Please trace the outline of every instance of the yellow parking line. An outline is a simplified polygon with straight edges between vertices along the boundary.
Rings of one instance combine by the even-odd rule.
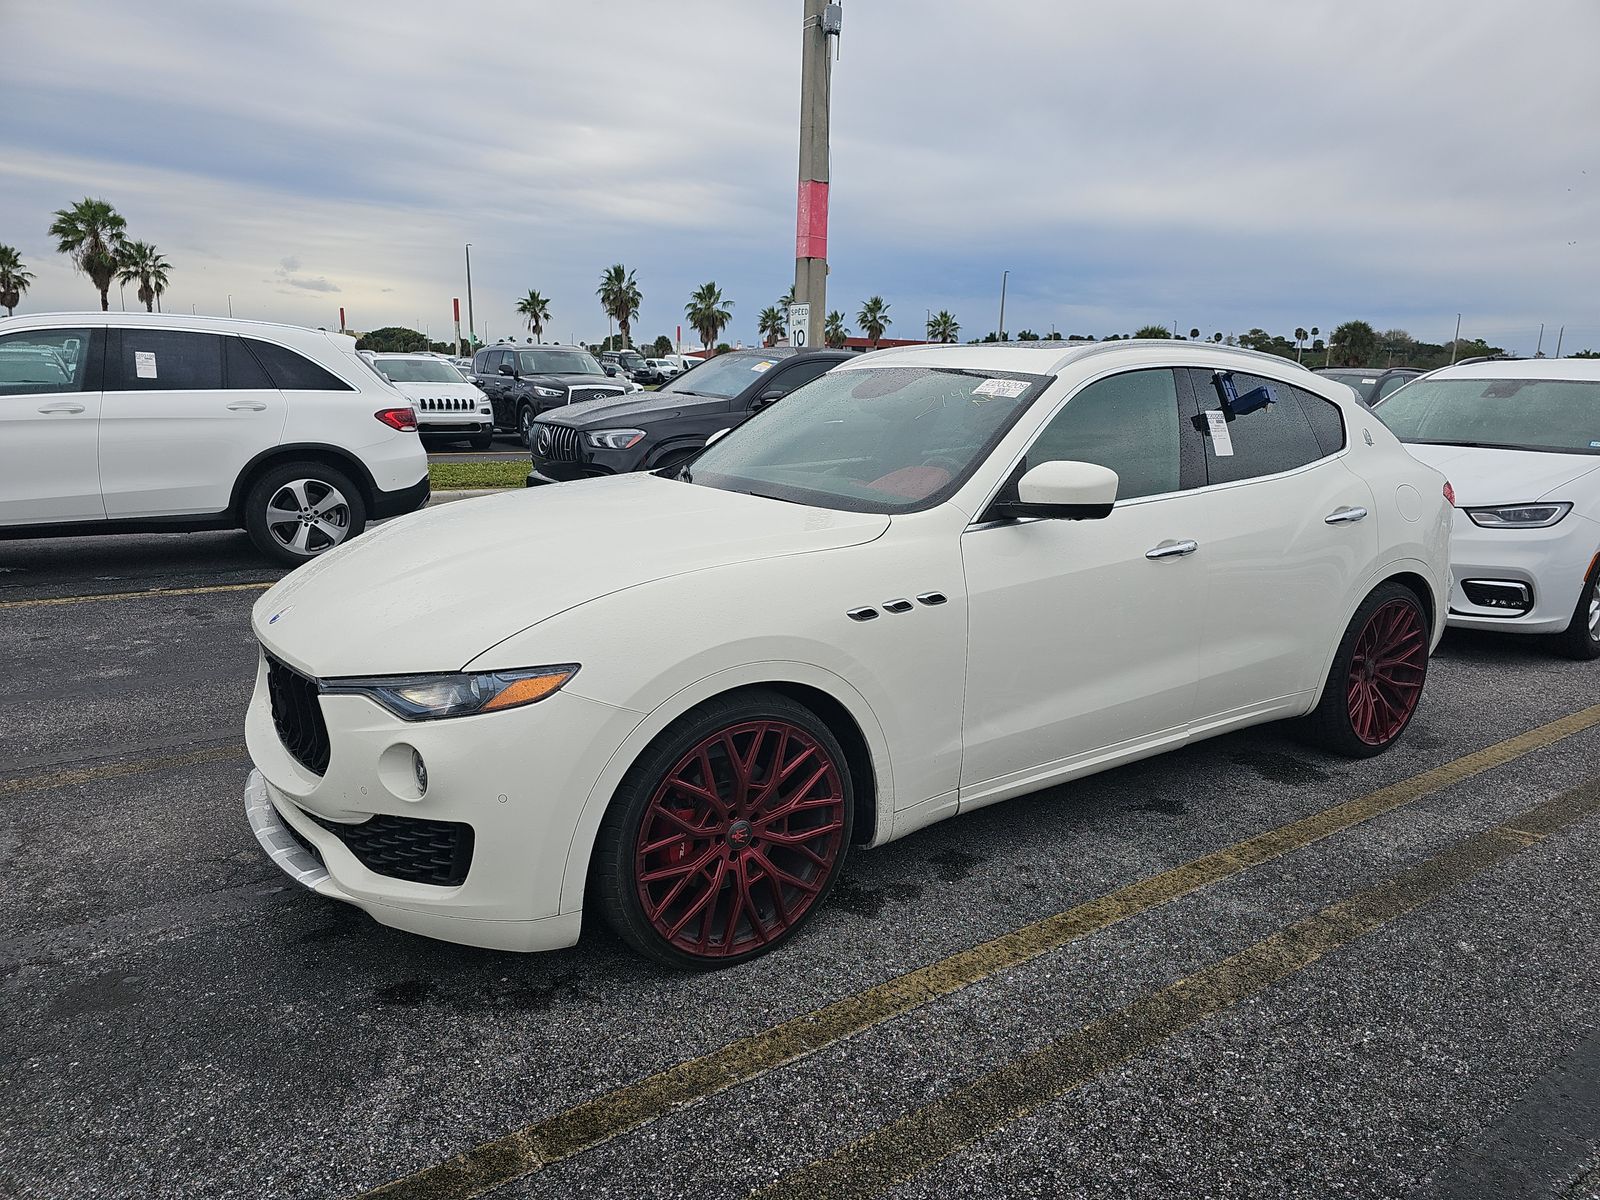
[[[1600,811],[1599,778],[1534,806],[1510,822],[1474,835],[1385,882],[1334,903],[1239,952],[1033,1052],[1024,1055],[937,1100],[752,1193],[751,1200],[865,1200],[915,1176],[972,1143],[1152,1049],[1179,1032],[1273,986],[1326,955],[1404,915],[1573,822]]]
[[[1600,724],[1600,705],[1595,705],[1415,776],[1211,853],[857,993],[477,1146],[461,1154],[363,1194],[393,1200],[468,1200],[520,1177],[604,1143],[684,1107],[835,1044],[935,1000],[1167,902],[1240,873]]]
[[[211,585],[187,588],[165,589],[151,589],[138,591],[0,601],[0,610],[67,605],[84,603],[170,597],[257,590],[263,590],[272,586],[275,581]]]
[[[163,756],[115,762],[94,767],[61,770],[38,775],[0,780],[0,796],[76,785],[160,770],[226,760],[244,756],[248,751],[242,743]]]

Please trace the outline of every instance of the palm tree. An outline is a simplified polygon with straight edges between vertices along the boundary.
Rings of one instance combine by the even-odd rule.
[[[770,306],[761,311],[758,317],[758,331],[763,338],[765,346],[772,347],[787,335],[787,323],[786,308]]]
[[[718,335],[731,322],[733,301],[725,301],[720,290],[714,282],[706,282],[693,293],[690,301],[685,307],[685,315],[700,336],[703,347],[709,349],[715,345]]]
[[[827,314],[824,333],[824,339],[827,346],[835,349],[842,348],[851,332],[844,325],[845,318],[843,313],[836,310]]]
[[[932,341],[943,343],[952,343],[956,341],[960,330],[960,325],[949,311],[941,310],[929,318],[927,324],[927,337]]]
[[[616,320],[625,347],[631,347],[630,331],[632,318],[637,314],[642,302],[642,297],[634,278],[634,273],[618,263],[603,272],[597,294],[605,312]]]
[[[527,295],[516,303],[516,311],[525,317],[526,324],[536,341],[542,340],[542,332],[550,317],[549,302],[539,292],[530,289]]]
[[[22,294],[27,291],[34,277],[26,270],[18,252],[14,247],[0,244],[0,305],[5,307],[8,315],[14,315],[15,308],[20,302]]]
[[[1136,330],[1131,336],[1136,339],[1171,339],[1173,335],[1164,325],[1148,324]]]
[[[1308,336],[1307,330],[1302,327],[1297,327],[1294,331],[1297,363],[1301,360],[1302,344]]]
[[[881,297],[875,295],[865,301],[857,315],[857,321],[863,326],[863,334],[869,339],[870,347],[875,349],[884,332],[893,323],[888,315],[889,305],[885,303]]]
[[[102,311],[109,311],[108,292],[118,268],[118,254],[125,239],[126,220],[103,200],[85,198],[70,208],[56,211],[48,233],[57,239],[58,252],[70,255],[77,269],[89,277],[99,291]]]
[[[778,307],[786,311],[788,307],[795,303],[795,288],[792,284],[778,302]]]
[[[154,300],[167,289],[170,265],[153,244],[140,241],[130,241],[122,244],[117,256],[116,279],[122,284],[137,282],[137,298],[146,305],[147,311],[154,311]]]
[[[1329,358],[1336,349],[1344,366],[1366,366],[1371,364],[1377,353],[1378,338],[1375,330],[1365,321],[1356,320],[1344,323],[1333,331],[1329,339]]]
[[[1197,328],[1191,328],[1189,335],[1189,340],[1198,340],[1200,337],[1200,330]]]

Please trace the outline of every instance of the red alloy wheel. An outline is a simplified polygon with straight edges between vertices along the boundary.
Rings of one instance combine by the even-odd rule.
[[[777,719],[745,721],[712,733],[692,748],[663,776],[643,814],[634,847],[635,884],[644,915],[659,937],[678,951],[701,958],[730,958],[761,947],[785,934],[810,908],[824,888],[844,849],[845,801],[840,767],[818,740],[797,725]]]
[[[1361,741],[1372,746],[1384,746],[1400,734],[1417,706],[1425,680],[1427,661],[1427,638],[1416,605],[1398,598],[1382,605],[1371,615],[1353,647],[1348,682],[1348,711],[1352,730]]]

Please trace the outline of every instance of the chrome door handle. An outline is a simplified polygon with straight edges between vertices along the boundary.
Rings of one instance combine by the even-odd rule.
[[[254,401],[237,401],[226,406],[229,411],[263,411],[268,407],[265,403]]]
[[[1199,546],[1197,541],[1190,539],[1183,540],[1168,540],[1161,543],[1146,552],[1145,557],[1152,560],[1190,555],[1197,551]]]
[[[85,412],[85,405],[71,402],[56,402],[39,407],[37,411],[42,414],[79,414]]]
[[[1341,506],[1325,517],[1325,523],[1330,525],[1356,523],[1367,517],[1369,511],[1363,507]]]

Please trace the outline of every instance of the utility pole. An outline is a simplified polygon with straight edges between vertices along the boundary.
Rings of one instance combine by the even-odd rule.
[[[1554,356],[1556,359],[1560,359],[1562,342],[1564,337],[1564,323],[1558,332],[1558,339]]]
[[[1459,312],[1456,325],[1455,334],[1452,342],[1451,365],[1454,365],[1456,361],[1459,347],[1459,340],[1461,320],[1461,315]]]
[[[839,35],[843,6],[823,0],[804,0],[796,243],[795,304],[809,306],[805,345],[813,347],[823,345],[826,314],[827,240],[828,195],[830,176],[829,136],[832,38]]]
[[[233,317],[233,312],[231,300],[231,294],[228,294],[227,300],[228,306],[228,311],[230,319]]]
[[[476,342],[473,309],[470,261],[470,243],[466,243],[465,247],[467,300],[468,305],[469,345]]]
[[[1544,323],[1541,322],[1538,339],[1536,346],[1536,351],[1535,358],[1543,357],[1542,352],[1542,341],[1544,330]]]
[[[997,337],[999,341],[1004,342],[1005,338],[1004,318],[1007,280],[1009,273],[1008,269],[1003,271],[1001,291],[1000,295],[999,326],[997,330]]]

